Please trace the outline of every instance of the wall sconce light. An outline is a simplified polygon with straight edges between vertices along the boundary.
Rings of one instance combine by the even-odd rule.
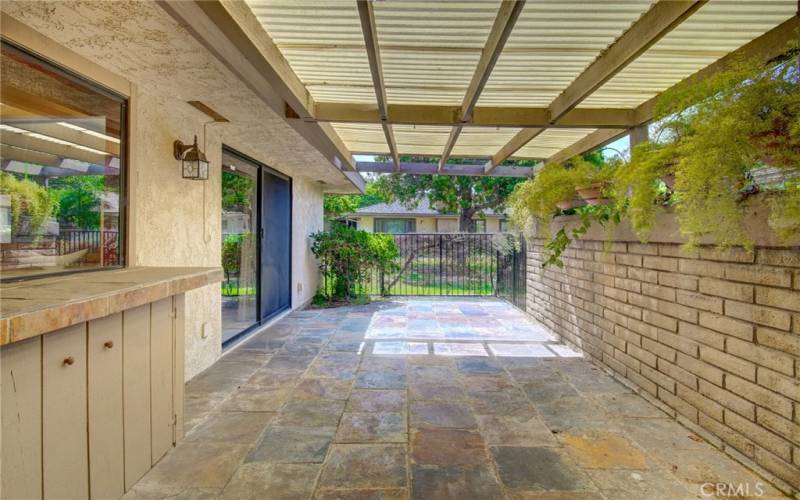
[[[209,172],[209,163],[205,155],[199,148],[196,134],[192,145],[185,145],[179,140],[175,140],[173,152],[175,159],[182,161],[182,177],[187,179],[200,180],[207,180]]]

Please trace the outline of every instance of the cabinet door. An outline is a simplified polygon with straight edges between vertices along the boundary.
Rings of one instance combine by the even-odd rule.
[[[175,444],[183,439],[184,433],[184,394],[185,364],[184,360],[185,344],[185,294],[180,294],[173,297],[175,311],[174,334],[174,347],[173,394],[173,402],[175,417],[175,423],[173,437],[173,444]]]
[[[151,396],[152,448],[152,462],[153,466],[171,447],[173,442],[173,418],[174,414],[172,406],[173,380],[173,318],[172,297],[151,303],[151,338],[150,347],[151,365],[150,392]]]
[[[37,337],[2,347],[0,351],[0,381],[2,385],[2,398],[0,404],[2,411],[2,428],[0,432],[2,439],[2,455],[0,459],[2,466],[2,483],[0,487],[0,498],[40,498],[42,494],[42,446],[41,369],[41,337]]]
[[[86,323],[82,323],[42,336],[43,416],[43,449],[47,451],[43,456],[43,498],[61,498],[80,499],[89,497],[88,482],[87,395]]]
[[[122,314],[118,313],[88,322],[88,414],[91,498],[99,499],[118,498],[124,494],[123,410],[123,365]]]
[[[150,469],[151,463],[150,388],[150,305],[146,304],[123,312],[123,405],[125,472],[125,489],[129,489]]]

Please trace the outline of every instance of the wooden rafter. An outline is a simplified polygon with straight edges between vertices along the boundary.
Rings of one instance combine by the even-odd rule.
[[[645,51],[691,15],[704,4],[706,0],[659,0],[623,34],[592,62],[548,107],[550,124],[555,124],[571,110],[598,88],[618,73]],[[511,151],[510,143],[500,150],[510,152],[505,157],[499,152],[485,165],[487,174],[497,167],[497,161],[503,161],[526,143],[519,144],[517,148]]]
[[[288,105],[300,118],[310,119],[289,121],[293,128],[340,170],[355,170],[355,163],[350,152],[329,124],[313,122],[314,99],[292,69],[263,27],[244,2],[228,0],[209,0],[200,2],[176,0],[158,0],[159,5],[181,24],[202,44],[246,84],[268,105],[282,117]]]
[[[465,122],[470,119],[483,89],[524,6],[526,0],[504,0],[501,4],[485,45],[462,102],[460,110],[460,122]],[[439,164],[438,170],[442,171],[462,130],[463,125],[459,124],[452,129],[444,148]]]
[[[484,175],[482,164],[447,164],[444,169],[440,170],[437,163],[411,162],[402,162],[399,170],[395,170],[393,162],[357,162],[357,171],[362,172],[389,173],[395,171],[402,173],[417,175],[435,174],[461,176],[479,176]],[[495,170],[494,175],[500,177],[529,177],[533,170],[529,167],[502,166]]]
[[[392,126],[388,121],[388,105],[383,75],[379,45],[372,0],[357,0],[358,10],[368,58],[378,109],[378,117],[382,126],[391,157],[398,171],[400,167],[400,161]]]
[[[313,119],[304,119],[308,121],[346,123],[379,123],[448,126],[529,128],[551,126],[557,128],[610,128],[631,127],[640,124],[634,108],[577,108],[569,111],[554,125],[550,124],[548,107],[517,107],[501,106],[475,107],[469,120],[461,122],[460,106],[446,105],[400,104],[387,104],[387,119],[382,119],[380,110],[374,104],[326,102],[317,102],[315,106]],[[287,109],[287,119],[298,120],[302,118]]]
[[[664,92],[679,86],[689,85],[699,82],[724,69],[737,61],[744,59],[757,59],[766,63],[784,54],[787,48],[786,42],[794,37],[800,28],[800,16],[795,16],[732,52],[686,78]],[[546,162],[558,162],[600,147],[621,136],[624,132],[613,137],[613,132],[599,130],[548,158]],[[640,125],[651,121],[655,116],[656,103],[660,94],[638,106],[635,111],[636,120]]]

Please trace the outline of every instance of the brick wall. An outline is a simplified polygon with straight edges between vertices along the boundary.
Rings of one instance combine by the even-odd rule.
[[[691,254],[681,252],[680,245],[668,243],[647,244],[616,242],[606,245],[599,241],[575,241],[564,254],[564,268],[542,268],[542,240],[533,241],[528,250],[527,312],[595,361],[633,383],[643,394],[662,403],[675,416],[718,437],[717,445],[734,455],[756,464],[780,480],[775,482],[785,490],[800,489],[800,248],[757,248],[754,252],[732,251],[721,254],[706,246]]]

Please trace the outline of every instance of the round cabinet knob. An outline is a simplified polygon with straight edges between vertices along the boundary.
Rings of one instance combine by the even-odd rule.
[[[73,365],[75,361],[74,358],[75,357],[69,356],[65,358],[63,362],[64,365]]]
[[[113,348],[114,344],[113,341],[107,341],[104,343],[104,347],[108,349],[109,349]]]

